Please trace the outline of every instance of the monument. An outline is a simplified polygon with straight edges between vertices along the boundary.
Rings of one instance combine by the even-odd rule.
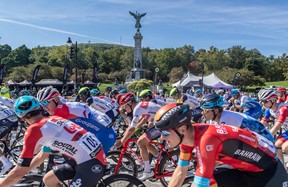
[[[141,44],[143,37],[140,32],[140,28],[142,27],[140,23],[140,19],[146,15],[146,13],[141,14],[136,11],[136,13],[129,11],[130,14],[135,18],[136,22],[135,24],[136,32],[134,36],[134,40],[135,44],[134,49],[134,66],[132,70],[131,71],[130,76],[129,74],[126,78],[126,82],[131,82],[135,80],[139,80],[145,77],[144,75],[144,71],[142,68],[142,46]]]

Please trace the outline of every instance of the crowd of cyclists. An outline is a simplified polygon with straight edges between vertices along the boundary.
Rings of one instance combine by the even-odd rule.
[[[49,86],[43,88],[32,96],[32,92],[28,90],[22,90],[16,97],[8,98],[2,95],[0,99],[0,159],[2,166],[0,175],[6,175],[0,182],[0,187],[11,186],[21,179],[25,174],[38,166],[46,160],[53,151],[59,151],[65,159],[64,163],[59,165],[44,175],[43,180],[46,186],[56,187],[61,186],[61,182],[68,180],[71,187],[81,186],[86,187],[95,186],[104,174],[107,166],[106,155],[111,150],[118,149],[140,129],[145,125],[148,129],[139,136],[137,142],[144,165],[144,170],[138,178],[143,181],[147,180],[154,175],[150,161],[149,154],[157,158],[158,152],[157,148],[150,143],[154,141],[160,141],[171,149],[180,148],[178,164],[173,174],[168,186],[180,187],[187,176],[190,161],[194,159],[197,161],[194,180],[192,186],[199,187],[217,186],[222,187],[229,187],[234,186],[269,187],[288,186],[288,179],[283,152],[288,153],[288,95],[285,88],[280,87],[276,90],[272,89],[263,89],[258,92],[259,102],[254,100],[245,94],[241,94],[238,89],[232,89],[228,92],[221,89],[209,94],[204,94],[201,89],[188,89],[186,93],[175,87],[168,93],[168,97],[144,88],[139,94],[130,92],[125,89],[119,90],[107,87],[103,93],[97,88],[82,87],[76,90],[74,102],[62,96],[56,88]],[[3,154],[10,128],[17,127],[19,121],[25,123],[27,128],[24,138],[24,145],[16,166]],[[120,118],[128,125],[123,136],[119,137],[116,132],[114,126]]]

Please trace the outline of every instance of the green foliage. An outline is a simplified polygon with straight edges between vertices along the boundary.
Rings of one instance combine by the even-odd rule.
[[[169,78],[169,82],[175,82],[179,81],[179,77],[182,77],[184,73],[183,68],[181,67],[174,67],[176,68],[172,68],[172,69],[168,75]]]
[[[142,79],[138,81],[134,81],[127,86],[128,89],[134,92],[137,91],[141,91],[145,89],[149,89],[150,87],[153,83],[153,81],[151,80]]]

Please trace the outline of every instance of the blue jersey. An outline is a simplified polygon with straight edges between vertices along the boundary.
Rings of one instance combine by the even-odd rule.
[[[251,98],[247,96],[243,96],[241,97],[241,101],[240,105],[244,108],[244,112],[242,112],[249,116],[254,118],[257,119],[261,116],[262,112],[262,108],[260,104]]]
[[[107,128],[96,121],[95,120],[79,117],[80,118],[70,119],[70,120],[76,124],[80,126],[86,130],[94,134],[101,143],[103,146],[103,148],[106,155],[110,149],[114,144],[116,140],[116,132],[112,129],[114,128]]]

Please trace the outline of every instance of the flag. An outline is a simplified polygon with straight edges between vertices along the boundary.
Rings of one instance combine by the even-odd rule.
[[[67,81],[68,73],[68,69],[69,65],[68,64],[64,67],[63,78],[63,85],[65,85]]]
[[[41,66],[42,65],[37,65],[34,70],[31,82],[32,82],[32,85],[35,85],[37,76],[40,68]]]
[[[4,64],[1,64],[0,67],[0,85],[2,83],[4,75]]]

